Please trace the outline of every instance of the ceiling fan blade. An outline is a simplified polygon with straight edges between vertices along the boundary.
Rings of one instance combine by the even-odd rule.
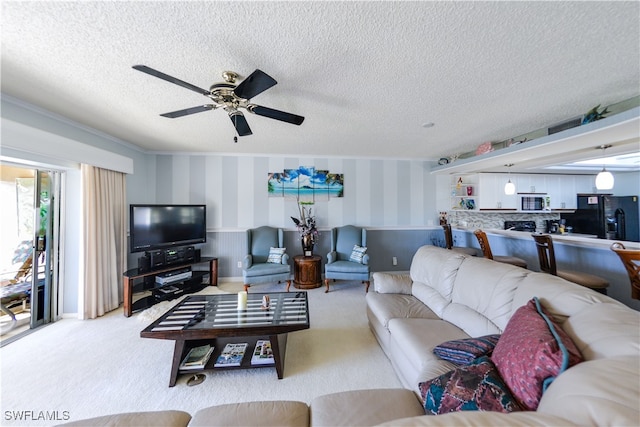
[[[206,105],[198,106],[172,112],[161,114],[161,116],[171,118],[175,118],[184,116],[209,110],[217,108],[212,104],[208,104]]]
[[[239,136],[245,136],[252,135],[252,132],[244,116],[241,112],[237,111],[229,112],[229,116]]]
[[[234,90],[234,94],[240,98],[246,99],[250,99],[277,84],[277,81],[259,69],[257,69],[239,84]]]
[[[205,95],[209,95],[210,91],[203,89],[191,84],[166,74],[151,68],[144,65],[133,65],[132,68],[175,84],[199,93]]]
[[[298,125],[302,124],[305,118],[305,117],[285,112],[270,108],[252,104],[247,107],[249,111],[262,116],[274,119],[293,124]]]

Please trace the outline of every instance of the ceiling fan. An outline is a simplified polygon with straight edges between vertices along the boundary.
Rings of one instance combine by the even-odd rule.
[[[277,81],[261,70],[257,69],[236,86],[239,75],[231,70],[221,73],[225,82],[213,84],[209,90],[201,88],[161,72],[144,65],[134,65],[132,68],[199,93],[206,96],[212,100],[214,104],[207,104],[162,114],[162,117],[175,118],[210,110],[221,108],[227,112],[239,136],[251,136],[252,132],[243,114],[239,109],[244,109],[254,114],[289,123],[299,125],[304,121],[304,117],[251,103],[250,99],[276,85]]]

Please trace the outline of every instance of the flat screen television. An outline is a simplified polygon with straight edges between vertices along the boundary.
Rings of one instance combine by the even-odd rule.
[[[130,209],[130,245],[131,253],[196,244],[206,242],[206,205],[163,205],[157,204],[149,205],[131,204]]]

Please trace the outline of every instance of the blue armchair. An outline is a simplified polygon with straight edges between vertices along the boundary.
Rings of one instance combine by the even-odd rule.
[[[243,258],[243,278],[245,292],[252,284],[267,283],[286,281],[286,290],[288,293],[291,282],[291,270],[288,254],[282,253],[280,258],[276,254],[272,254],[272,258],[269,257],[271,248],[283,248],[283,231],[269,226],[264,226],[254,229],[248,229],[246,232],[248,254]]]
[[[327,256],[327,262],[325,265],[325,284],[326,288],[325,293],[329,291],[329,280],[359,280],[365,283],[367,293],[370,282],[369,255],[365,253],[359,262],[353,260],[352,255],[355,244],[366,249],[366,229],[349,225],[331,229],[331,251]]]

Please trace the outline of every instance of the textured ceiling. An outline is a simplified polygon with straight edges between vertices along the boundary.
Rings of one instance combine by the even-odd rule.
[[[483,141],[499,141],[578,116],[599,104],[608,105],[640,94],[640,2],[202,2],[2,2],[2,92],[153,152],[200,152],[357,157],[433,159],[475,149]],[[233,142],[234,128],[224,111],[214,110],[175,119],[162,118],[158,114],[208,103],[204,96],[130,68],[141,63],[203,88],[220,81],[223,70],[233,70],[245,77],[258,67],[276,79],[279,84],[252,99],[255,103],[305,116],[304,124],[296,126],[250,114],[245,114],[254,134]],[[428,121],[436,124],[431,129],[421,126]]]

